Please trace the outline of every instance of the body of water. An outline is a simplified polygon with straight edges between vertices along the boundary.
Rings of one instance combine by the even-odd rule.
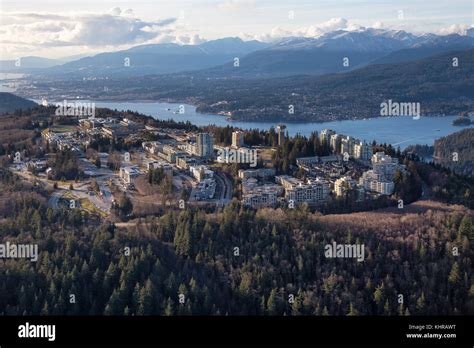
[[[19,81],[24,75],[25,74],[17,73],[0,73],[0,92],[7,92],[12,93],[16,91]]]
[[[461,130],[463,127],[452,126],[452,122],[457,116],[431,117],[421,117],[418,121],[408,116],[400,116],[398,117],[384,117],[373,119],[359,120],[337,121],[318,123],[309,122],[305,123],[285,123],[289,134],[294,135],[298,133],[302,135],[309,136],[314,131],[320,131],[326,128],[333,129],[338,133],[352,136],[356,138],[370,142],[374,140],[380,143],[389,143],[402,149],[413,144],[421,144],[432,145],[436,139]],[[219,126],[225,126],[229,125],[245,129],[256,129],[267,130],[278,123],[275,122],[262,122],[228,121],[225,116],[197,113],[193,105],[184,105],[184,114],[179,114],[179,108],[181,104],[177,104],[153,102],[95,102],[96,106],[120,110],[132,110],[162,120],[188,121],[198,126],[214,125]]]

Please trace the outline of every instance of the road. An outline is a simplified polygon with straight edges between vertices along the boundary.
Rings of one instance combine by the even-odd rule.
[[[110,214],[110,210],[114,199],[107,182],[115,177],[115,173],[106,166],[108,159],[108,153],[100,153],[99,156],[102,164],[100,168],[97,168],[92,162],[85,158],[81,159],[85,172],[95,178],[102,196],[99,196],[95,194],[91,196],[88,193],[88,186],[80,185],[77,191],[82,198],[87,198],[98,208]]]
[[[219,172],[215,172],[215,178],[217,182],[221,189],[217,204],[220,205],[225,205],[229,203],[232,199],[232,183],[228,177],[224,174]]]

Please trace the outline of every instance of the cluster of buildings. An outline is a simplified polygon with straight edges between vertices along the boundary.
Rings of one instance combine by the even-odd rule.
[[[314,156],[297,158],[296,163],[299,168],[304,170],[304,180],[288,175],[276,176],[275,168],[253,168],[257,165],[256,150],[245,147],[245,133],[241,131],[232,131],[232,144],[230,148],[215,146],[212,134],[203,132],[192,134],[177,130],[171,130],[157,137],[158,141],[147,141],[142,143],[143,149],[147,155],[142,164],[148,170],[161,168],[165,174],[173,176],[173,168],[189,172],[192,178],[186,177],[193,182],[192,198],[199,200],[214,199],[218,182],[213,171],[206,165],[211,159],[223,163],[248,163],[252,169],[239,170],[238,176],[241,181],[242,203],[251,207],[274,206],[281,202],[300,204],[305,203],[311,206],[321,206],[333,196],[342,197],[351,192],[356,194],[357,200],[363,200],[368,195],[391,195],[394,191],[393,177],[396,171],[405,169],[397,160],[381,152],[373,154],[371,145],[354,137],[338,134],[330,129],[323,129],[318,136],[321,143],[331,150],[330,156]],[[119,120],[115,118],[88,118],[79,120],[82,132],[86,134],[99,134],[112,139],[123,137],[133,136],[145,129],[150,130],[148,126],[126,119]],[[80,142],[71,135],[46,132],[42,135],[50,142],[62,148],[80,148]],[[129,186],[133,184],[134,179],[142,173],[138,165],[128,165],[120,168],[119,176],[123,183]],[[285,143],[286,127],[280,123],[276,128],[279,146]],[[371,170],[366,170],[368,166],[372,166]]]
[[[133,121],[126,118],[119,120],[115,118],[98,118],[92,117],[85,119],[80,119],[79,122],[80,127],[85,130],[94,131],[100,133],[106,137],[115,139],[122,138],[135,134],[137,132],[145,129],[145,125]]]
[[[69,149],[74,152],[80,152],[80,148],[81,144],[73,137],[71,133],[67,132],[68,133],[56,133],[48,130],[44,130],[42,134],[43,137],[50,145],[57,146],[58,149],[63,150]]]
[[[383,152],[377,152],[371,157],[372,169],[363,173],[359,180],[359,185],[363,187],[365,190],[375,192],[384,195],[391,195],[394,191],[394,185],[393,178],[396,171],[398,170],[403,172],[406,169],[404,165],[400,165],[397,158],[393,158]]]
[[[197,184],[194,188],[193,193],[194,199],[198,200],[202,200],[213,199],[216,191],[216,181],[214,177],[214,172],[204,165],[199,165],[197,166],[190,166],[189,168],[190,172],[197,181]]]
[[[267,180],[275,176],[276,172],[274,168],[259,168],[261,169],[238,170],[238,176],[242,181],[242,201],[245,205],[254,207],[273,206],[277,204],[277,199],[282,193],[282,186],[270,183]],[[261,184],[266,181],[268,183]]]
[[[296,204],[306,203],[311,206],[319,206],[331,199],[331,194],[335,197],[343,197],[349,194],[357,201],[362,201],[369,196],[390,195],[394,192],[393,176],[397,170],[404,171],[404,166],[399,164],[397,159],[380,152],[372,154],[372,145],[349,136],[339,134],[329,129],[324,129],[319,135],[320,142],[331,149],[332,154],[328,156],[316,156],[296,158],[296,165],[306,172],[304,180],[288,175],[275,176],[275,170],[270,168],[247,170],[240,170],[238,175],[242,182],[242,202],[247,205],[255,207],[276,205],[280,201],[292,202]],[[280,140],[284,141],[284,127],[278,126],[277,131]],[[276,180],[272,184],[264,181],[272,176]],[[367,166],[372,166],[371,170],[366,170]],[[349,157],[356,160],[349,162]]]
[[[195,135],[194,139],[191,138],[189,142],[187,142],[184,146],[185,151],[189,154],[199,157],[205,158],[209,158],[213,157],[214,153],[214,144],[212,135],[208,133],[199,133]]]
[[[330,129],[325,129],[320,132],[320,142],[329,146],[334,154],[338,154],[363,161],[369,161],[372,155],[372,146],[364,141],[360,141],[359,139],[355,139],[354,137],[348,136],[342,134],[338,134],[334,131]]]
[[[331,191],[330,186],[328,182],[320,178],[301,180],[290,176],[285,175],[276,177],[276,182],[282,185],[285,190],[285,198],[288,202],[292,202],[297,204],[306,203],[310,205],[321,205],[327,200]]]
[[[146,167],[147,171],[151,170],[162,169],[164,174],[172,176],[173,174],[172,166],[168,163],[161,161],[155,160],[151,160],[146,163]]]

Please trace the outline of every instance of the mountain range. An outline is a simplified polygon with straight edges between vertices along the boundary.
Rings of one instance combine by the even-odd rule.
[[[37,74],[50,77],[80,77],[120,77],[141,76],[153,74],[165,74],[193,70],[203,69],[223,64],[237,56],[244,56],[254,51],[264,48],[269,45],[258,41],[244,41],[239,38],[225,38],[194,45],[179,45],[174,43],[141,45],[125,50],[114,52],[101,53],[91,57],[86,57],[60,65],[56,65],[36,72]]]
[[[238,68],[231,62],[221,66],[202,71],[202,75],[214,77],[263,77],[286,76],[303,74],[316,75],[352,70],[370,64],[398,63],[406,61],[411,61],[437,54],[455,50],[462,50],[474,47],[474,37],[455,34],[440,36],[433,34],[416,35],[403,31],[399,31],[375,29],[366,29],[359,31],[347,31],[341,30],[328,33],[317,38],[290,38],[284,39],[264,49],[252,53],[242,58]]]
[[[265,43],[254,40],[250,41],[230,37],[206,42],[196,45],[160,44],[142,45],[119,51],[105,53],[66,62],[35,57],[29,57],[20,68],[14,66],[14,61],[0,61],[0,71],[11,72],[22,70],[51,78],[82,78],[105,77],[114,78],[191,72],[197,76],[214,78],[243,77],[248,78],[286,76],[303,74],[316,75],[352,70],[370,64],[384,64],[411,61],[450,51],[474,48],[474,29],[470,29],[466,35],[451,34],[447,35],[424,34],[417,35],[401,30],[393,30],[368,28],[355,31],[336,30],[314,38],[302,37],[290,37],[281,39],[272,43]]]
[[[79,98],[87,100],[107,100],[112,101],[135,100],[144,100],[194,104],[200,113],[223,114],[235,120],[289,122],[314,121],[319,122],[377,117],[381,115],[381,103],[391,100],[402,103],[420,103],[421,116],[435,116],[462,114],[474,110],[474,49],[449,52],[412,61],[393,64],[373,64],[342,73],[335,73],[318,76],[310,75],[302,75],[266,78],[212,78],[200,76],[201,72],[163,75],[151,75],[118,79],[98,80],[85,82],[72,79],[41,81],[23,92],[23,96],[37,99],[45,95],[52,100]],[[289,112],[289,105],[294,105],[294,112]],[[457,64],[453,64],[453,57],[457,58]]]

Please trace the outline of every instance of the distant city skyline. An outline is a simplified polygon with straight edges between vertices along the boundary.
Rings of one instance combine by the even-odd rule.
[[[307,0],[286,1],[252,0],[223,0],[193,1],[189,0],[165,1],[95,1],[87,0],[66,2],[54,0],[43,3],[34,1],[2,0],[0,7],[0,59],[12,59],[23,56],[37,56],[56,58],[124,49],[141,44],[164,43],[194,44],[223,37],[236,36],[246,40],[255,39],[268,42],[282,37],[293,36],[316,37],[326,32],[340,29],[353,30],[363,27],[395,29],[418,33],[430,32],[439,34],[460,33],[473,26],[473,4],[472,0],[432,1],[428,4],[422,0],[381,1],[351,0],[334,1],[324,0],[315,1]]]

